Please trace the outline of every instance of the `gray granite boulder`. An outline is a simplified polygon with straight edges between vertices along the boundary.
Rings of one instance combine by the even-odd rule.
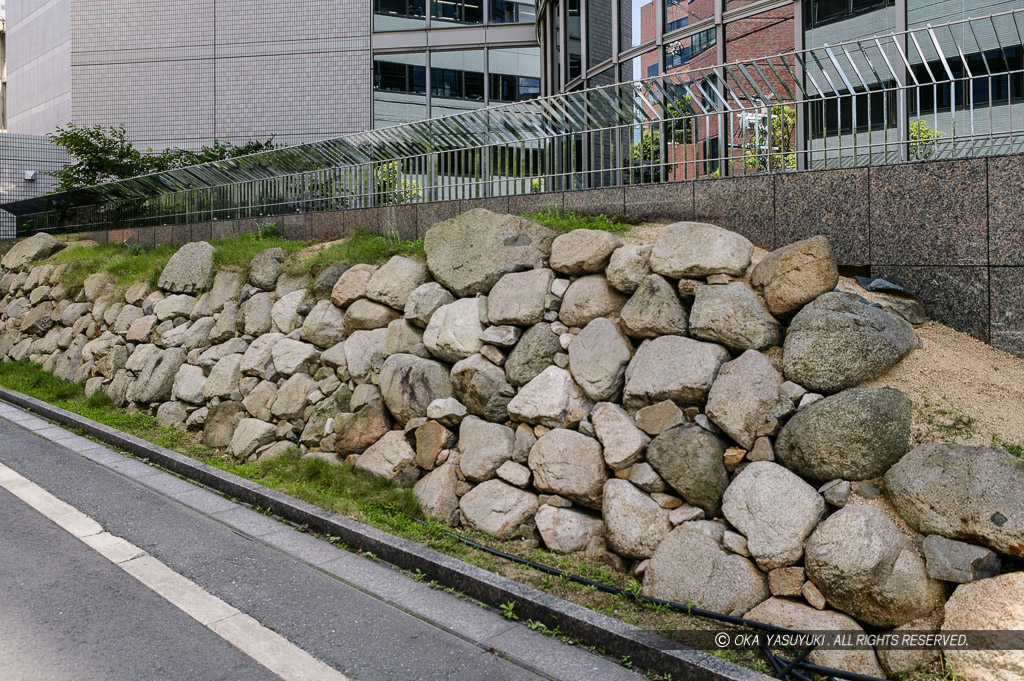
[[[387,433],[363,452],[357,459],[354,465],[355,469],[373,477],[385,479],[400,487],[412,487],[419,478],[421,471],[415,464],[415,453],[402,431],[396,430]]]
[[[597,437],[602,444],[605,461],[609,468],[616,471],[626,469],[642,459],[650,437],[640,430],[626,411],[617,404],[606,402],[595,405],[590,417]]]
[[[466,407],[470,412],[489,421],[501,423],[508,419],[507,405],[517,392],[507,380],[504,370],[496,366],[479,354],[475,354],[456,363],[451,370],[451,379],[455,395]]]
[[[812,391],[823,393],[834,393],[879,376],[919,346],[912,326],[900,317],[870,305],[849,293],[831,292],[823,294],[807,305],[792,319],[784,344],[783,365],[786,378]]]
[[[587,324],[568,347],[570,373],[587,397],[596,402],[615,400],[620,396],[624,382],[626,368],[632,357],[632,345],[616,324],[606,318],[601,317],[593,320]]]
[[[528,383],[546,369],[554,364],[554,357],[563,350],[558,335],[553,332],[549,323],[543,322],[527,328],[507,358],[504,369],[509,382],[514,386],[519,387]]]
[[[245,460],[258,449],[272,442],[276,436],[277,429],[273,424],[250,418],[243,418],[238,423],[232,436],[229,450],[231,454],[240,460]]]
[[[276,419],[293,420],[301,420],[304,416],[306,407],[310,404],[308,395],[316,389],[316,382],[306,374],[294,374],[285,381],[277,391],[271,407],[271,413]]]
[[[343,457],[350,454],[358,454],[388,433],[392,425],[388,412],[382,399],[375,399],[354,412],[345,412],[338,414],[333,423],[334,438],[333,450]]]
[[[555,553],[568,554],[584,549],[592,539],[602,536],[605,527],[601,519],[577,510],[556,507],[545,504],[539,508],[535,517],[536,526],[547,548]]]
[[[4,268],[11,270],[20,270],[34,262],[47,258],[64,248],[66,245],[48,233],[39,233],[17,242],[12,247],[4,256],[1,262]]]
[[[514,398],[508,403],[507,408],[510,418],[516,421],[553,428],[560,428],[581,421],[590,406],[586,396],[572,378],[569,372],[554,366],[550,366],[520,389]]]
[[[649,275],[641,281],[630,298],[621,311],[621,318],[628,335],[635,338],[652,338],[664,335],[688,336],[688,312],[676,293],[675,289],[662,275]]]
[[[534,487],[539,491],[560,495],[585,506],[600,508],[604,485],[607,479],[601,445],[597,440],[571,430],[556,428],[539,438],[530,451],[528,465],[534,476]]]
[[[584,229],[577,229],[556,237],[551,245],[550,264],[555,271],[574,276],[597,273],[603,271],[613,251],[622,245],[622,240],[607,231]]]
[[[459,461],[459,466],[466,479],[475,482],[480,482],[493,478],[500,467],[512,458],[514,443],[514,433],[511,428],[501,424],[487,422],[474,416],[468,416],[461,422],[459,430],[458,447],[462,455]]]
[[[615,250],[610,257],[605,273],[610,285],[625,294],[633,294],[651,272],[649,262],[653,244],[644,244],[637,246],[624,246]]]
[[[163,290],[175,293],[196,294],[209,289],[213,281],[214,259],[214,249],[212,245],[204,241],[186,243],[171,256],[159,277],[158,286]]]
[[[724,464],[725,443],[715,435],[696,425],[686,425],[670,428],[653,439],[647,449],[647,461],[664,480],[689,503],[704,510],[708,518],[719,515],[723,494],[729,484],[729,476]]]
[[[1020,558],[1024,557],[1024,468],[1005,450],[995,447],[976,447],[935,442],[919,446],[907,454],[885,474],[885,487],[887,497],[910,526],[924,534],[938,534],[948,538],[976,542],[1002,553]]]
[[[730,360],[729,352],[719,345],[702,342],[680,336],[663,336],[643,344],[634,355],[625,372],[624,401],[627,407],[639,407],[670,399],[682,405],[699,405],[704,403],[721,366]]]
[[[805,564],[807,576],[817,587],[832,606],[872,626],[891,628],[928,614],[941,606],[945,600],[945,590],[941,583],[928,577],[924,561],[911,540],[902,533],[894,523],[876,508],[869,506],[847,506],[820,523],[807,542],[805,548]]]
[[[706,413],[708,418],[745,449],[752,449],[763,428],[772,420],[772,411],[778,401],[780,389],[783,383],[782,374],[768,357],[754,350],[747,350],[739,358],[723,364],[709,392]]]
[[[455,465],[451,463],[445,463],[427,474],[414,485],[413,491],[419,501],[421,510],[426,518],[435,520],[450,526],[455,526],[459,517],[459,498],[455,492],[459,481]]]
[[[440,308],[432,315],[424,333],[423,340],[428,350],[437,358],[453,363],[477,353],[483,344],[479,337],[483,331],[483,321],[486,317],[487,305],[487,298],[463,298]]]
[[[603,490],[602,513],[606,527],[606,537],[609,547],[619,555],[627,558],[642,559],[649,558],[672,528],[669,518],[669,511],[663,508],[647,494],[642,492],[630,482],[613,477],[606,482]]]
[[[695,222],[677,222],[661,228],[650,257],[650,266],[654,272],[673,278],[700,278],[715,274],[742,275],[749,265],[753,251],[753,244],[743,236],[710,224]]]
[[[910,435],[911,417],[909,402],[900,391],[889,388],[847,390],[818,401],[798,411],[781,430],[775,444],[775,456],[780,463],[806,478],[822,482],[834,479],[865,480],[881,476],[907,452]]]
[[[251,285],[265,291],[274,291],[277,280],[281,273],[281,266],[287,255],[282,248],[276,247],[261,251],[254,256],[249,265],[249,275],[248,280]]]
[[[689,319],[690,335],[699,339],[719,343],[736,350],[756,349],[763,350],[778,344],[780,337],[779,324],[765,307],[758,295],[743,282],[734,282],[727,285],[716,285],[698,286]]]
[[[330,298],[334,286],[340,278],[349,268],[348,263],[337,262],[330,264],[316,275],[314,279],[310,290],[313,296],[319,298]]]
[[[542,321],[545,311],[545,303],[555,274],[549,269],[540,268],[522,272],[516,272],[503,275],[492,288],[488,298],[488,312],[489,322],[494,325],[532,325]]]
[[[649,597],[660,598],[708,609],[727,614],[742,615],[769,597],[768,579],[749,559],[726,550],[722,545],[724,528],[720,523],[699,520],[683,523],[667,535],[654,553],[644,578],[643,593]]]
[[[476,486],[461,498],[459,504],[463,522],[468,526],[496,537],[505,538],[515,533],[519,527],[533,518],[538,508],[538,495],[517,488],[498,480],[490,480]]]
[[[804,542],[825,514],[825,502],[816,490],[790,471],[772,462],[761,461],[751,463],[742,470],[724,492],[722,506],[724,517],[747,538],[747,548],[761,569],[767,571],[795,564],[802,557]]]
[[[399,310],[404,310],[410,296],[414,290],[429,279],[427,268],[423,263],[401,256],[395,256],[374,272],[366,287],[366,297],[373,301],[378,302]]]
[[[995,552],[977,545],[949,539],[936,534],[926,536],[921,545],[925,557],[928,574],[934,579],[958,583],[965,583],[995,576],[1001,572],[1002,562]]]
[[[148,404],[170,400],[176,374],[186,359],[186,352],[181,348],[169,348],[151,357],[147,362],[135,381],[128,390],[127,397],[128,401]]]
[[[618,317],[621,310],[627,301],[625,296],[610,286],[603,275],[595,274],[581,277],[570,284],[563,297],[558,318],[568,327],[584,327],[591,321],[599,317]]]
[[[407,321],[420,328],[425,329],[435,311],[448,304],[454,302],[455,298],[447,289],[435,282],[428,282],[419,286],[410,293],[404,308],[404,316]]]
[[[330,348],[345,339],[344,323],[344,313],[330,301],[322,300],[317,303],[306,317],[301,330],[301,336],[303,340],[314,344],[321,348]]]
[[[401,313],[388,306],[373,302],[364,298],[360,298],[351,303],[344,312],[342,326],[345,334],[351,334],[360,330],[372,330],[385,328],[393,321],[401,317]],[[340,285],[344,280],[344,275],[339,281]]]
[[[380,373],[380,388],[382,396],[389,410],[399,424],[404,424],[411,419],[426,416],[428,405],[436,399],[444,399],[453,396],[452,384],[447,368],[439,362],[407,354],[395,354],[384,360]]]
[[[1014,641],[1024,627],[1024,572],[1016,571],[958,586],[946,604],[941,633],[954,634],[966,631],[980,632],[991,631],[992,638],[986,641],[987,635],[981,634],[980,640],[988,645],[975,646],[981,650],[957,650],[951,646],[943,652],[951,667],[971,681],[1020,681],[1024,676],[1024,651],[1002,649],[1010,647],[999,641],[1009,636]]]
[[[525,218],[509,215],[501,215],[482,209],[475,209],[456,217],[436,224],[427,231],[424,244],[428,268],[436,280],[460,297],[486,293],[504,274],[532,269],[548,258],[556,233],[546,227]]]

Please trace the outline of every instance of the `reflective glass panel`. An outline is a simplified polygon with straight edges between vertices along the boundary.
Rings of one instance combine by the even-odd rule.
[[[405,30],[420,30],[424,28],[426,23],[426,6],[427,0],[373,0],[373,30],[378,31]]]
[[[423,119],[427,117],[426,102],[426,54],[420,53],[382,54],[374,55],[374,127],[376,128]]]

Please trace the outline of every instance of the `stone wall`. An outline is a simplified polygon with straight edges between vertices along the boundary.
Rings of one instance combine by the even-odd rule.
[[[426,517],[566,553],[580,552],[638,579],[645,594],[805,631],[1024,629],[1024,580],[1015,567],[1024,554],[1024,470],[1004,450],[933,443],[909,451],[910,403],[898,390],[855,387],[884,373],[919,345],[912,325],[885,307],[835,290],[839,275],[830,240],[818,235],[780,248],[756,262],[750,239],[707,223],[679,222],[661,228],[654,244],[625,245],[611,233],[583,229],[561,235],[523,218],[478,209],[434,225],[425,235],[426,264],[397,255],[381,267],[335,263],[312,279],[282,274],[283,250],[271,248],[256,255],[246,273],[214,271],[213,246],[191,241],[172,255],[154,291],[143,281],[121,294],[108,274],[92,274],[79,292],[62,280],[62,266],[33,265],[62,246],[47,234],[27,238],[4,256],[0,292],[0,357],[31,361],[130,410],[151,412],[163,425],[191,431],[241,461],[263,460],[294,450],[413,488]],[[876,677],[938,662],[938,652],[815,650],[811,661]],[[970,681],[1012,669],[1024,674],[1024,652],[997,658],[947,650],[947,656]]]
[[[931,318],[1019,356],[1024,356],[1024,298],[1018,294],[1024,284],[1024,199],[1020,189],[1024,175],[1024,155],[975,159],[930,161],[899,165],[733,178],[465,200],[272,218],[288,234],[297,238],[339,238],[358,228],[397,232],[407,237],[422,236],[432,224],[477,207],[520,214],[548,207],[666,221],[695,219],[722,225],[746,236],[758,246],[769,250],[819,233],[830,239],[840,266],[871,268],[871,275],[888,279],[920,295]],[[257,229],[255,218],[95,233],[97,240],[127,240],[147,246],[232,235]]]

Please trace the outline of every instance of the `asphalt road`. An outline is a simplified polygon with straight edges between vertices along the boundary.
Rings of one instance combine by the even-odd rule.
[[[643,678],[599,656],[542,636],[483,607],[433,589],[379,563],[344,551],[198,486],[3,405],[0,409],[0,463],[100,524],[101,529],[128,542],[210,595],[255,620],[252,624],[286,639],[292,649],[355,681],[436,679],[504,681],[540,679],[594,680]],[[253,681],[284,678],[193,617],[0,485],[0,681],[118,681],[234,679]]]

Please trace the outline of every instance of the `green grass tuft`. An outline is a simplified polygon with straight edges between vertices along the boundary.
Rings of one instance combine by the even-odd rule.
[[[298,251],[307,245],[306,243],[285,238],[278,235],[271,230],[262,230],[255,233],[249,233],[235,237],[223,239],[216,239],[209,241],[214,247],[214,262],[216,271],[227,270],[246,271],[253,257],[263,250],[274,248],[281,248],[288,253]]]
[[[100,272],[105,272],[114,276],[118,289],[124,290],[139,281],[147,281],[155,287],[159,276],[172,254],[176,251],[176,247],[164,245],[147,251],[132,245],[110,244],[92,247],[81,247],[66,249],[53,257],[48,261],[57,264],[68,263],[62,276],[62,282],[74,291],[79,290],[84,282],[90,275]]]
[[[562,233],[568,232],[578,229],[588,229],[605,231],[616,234],[623,234],[629,232],[632,227],[628,222],[618,218],[612,218],[603,214],[595,216],[583,216],[571,211],[557,210],[548,208],[540,212],[523,214],[528,218]]]
[[[394,234],[378,235],[366,230],[358,230],[350,237],[321,250],[307,257],[294,256],[286,260],[282,270],[289,275],[306,275],[315,276],[331,264],[340,262],[352,265],[362,263],[376,265],[381,265],[394,256],[398,255],[423,260],[425,256],[423,239],[406,240]]]

